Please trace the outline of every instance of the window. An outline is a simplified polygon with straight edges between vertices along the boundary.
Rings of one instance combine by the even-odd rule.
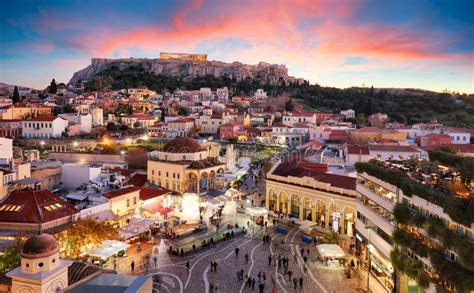
[[[131,206],[130,205],[130,201],[131,200],[127,199],[127,207]]]
[[[137,203],[137,198],[135,196],[133,201],[134,203],[135,206]]]
[[[152,175],[154,175],[154,170],[151,170]]]

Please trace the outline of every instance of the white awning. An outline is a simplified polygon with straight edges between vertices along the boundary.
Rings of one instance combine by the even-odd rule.
[[[84,193],[73,193],[69,194],[65,196],[67,199],[71,199],[81,201],[85,200],[88,196],[88,194]]]
[[[345,254],[341,247],[335,244],[320,244],[322,245],[317,245],[317,250],[321,257],[328,257],[337,258],[341,258],[345,256]]]
[[[114,255],[123,250],[125,250],[131,246],[127,243],[123,242],[114,240],[105,240],[104,242],[103,240],[101,246],[92,250],[89,254],[92,256],[103,258],[107,258]]]
[[[268,211],[266,208],[260,207],[248,207],[245,209],[245,213],[251,216],[266,216],[268,215]]]
[[[133,237],[145,232],[148,231],[148,228],[142,226],[129,224],[129,225],[126,226],[121,228],[118,230],[119,238],[124,239],[126,239],[125,240]]]

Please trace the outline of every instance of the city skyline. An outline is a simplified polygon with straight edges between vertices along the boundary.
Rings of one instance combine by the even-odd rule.
[[[170,1],[141,1],[139,5],[118,1],[103,1],[96,3],[85,1],[20,1],[3,4],[1,19],[2,45],[0,49],[0,82],[43,89],[54,78],[60,82],[68,82],[74,72],[86,67],[92,57],[110,58],[133,57],[158,58],[160,51],[199,53],[208,54],[210,60],[255,64],[261,61],[287,65],[290,75],[307,79],[323,86],[348,87],[352,86],[397,87],[419,88],[438,91],[447,90],[473,93],[473,57],[474,23],[470,14],[473,5],[467,1],[458,1],[454,4],[447,1],[418,1],[414,3],[403,1],[384,3],[377,1],[298,1],[244,1],[184,1],[177,3]]]

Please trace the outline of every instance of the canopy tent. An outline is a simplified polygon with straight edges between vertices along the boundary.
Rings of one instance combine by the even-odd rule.
[[[119,238],[127,240],[142,233],[144,233],[148,231],[149,230],[148,227],[141,226],[139,225],[134,225],[130,224],[126,226],[121,228],[118,230],[119,234]]]
[[[260,207],[248,207],[245,209],[245,213],[251,216],[257,217],[258,216],[266,216],[268,215],[268,211],[266,208]]]
[[[105,259],[123,250],[125,250],[131,246],[127,243],[123,242],[114,240],[103,240],[101,246],[94,249],[89,253],[91,256],[98,257]]]
[[[238,197],[240,193],[240,191],[232,187],[228,189],[227,189],[225,193],[226,196],[230,196],[231,198],[236,197]]]
[[[219,200],[218,200],[215,198],[209,198],[207,201],[208,204],[212,206],[218,206],[224,204]]]
[[[300,224],[299,229],[303,231],[305,233],[310,233],[316,228],[317,224],[314,222],[307,220],[303,220],[305,221],[300,221],[299,224]]]
[[[323,257],[341,258],[345,256],[344,252],[340,246],[336,244],[320,244],[322,245],[317,245],[317,249],[320,256]]]
[[[144,209],[151,213],[156,213],[158,212],[163,215],[167,214],[173,210],[173,209],[166,207],[164,207],[160,204],[156,202],[148,204],[147,204],[143,206],[143,210]]]
[[[153,225],[155,222],[156,221],[152,219],[148,219],[135,217],[130,220],[130,224],[139,226],[148,227],[151,225]]]

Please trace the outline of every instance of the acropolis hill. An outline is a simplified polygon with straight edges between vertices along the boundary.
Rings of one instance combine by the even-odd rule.
[[[139,67],[150,73],[157,75],[168,75],[186,77],[194,77],[210,75],[217,77],[222,77],[226,76],[238,80],[259,77],[267,81],[271,84],[276,84],[281,78],[287,82],[296,82],[301,83],[305,80],[288,76],[288,70],[285,65],[272,64],[261,62],[256,65],[249,65],[238,62],[229,63],[218,61],[207,61],[207,56],[203,54],[162,53],[160,58],[155,59],[141,58],[127,58],[115,59],[91,58],[91,65],[75,73],[69,83],[75,83],[89,80],[92,77],[102,71],[114,66],[120,70],[126,69],[130,67]]]

